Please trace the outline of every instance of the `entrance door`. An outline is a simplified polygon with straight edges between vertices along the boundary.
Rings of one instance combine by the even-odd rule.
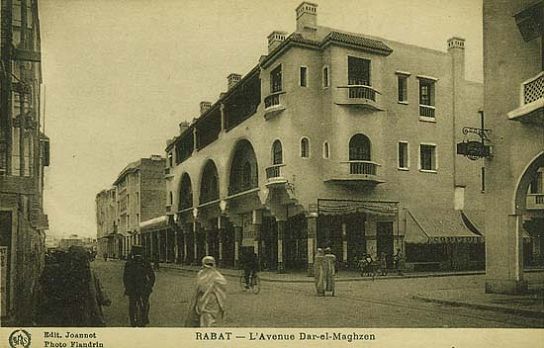
[[[378,222],[377,227],[377,256],[379,257],[383,251],[386,254],[388,262],[388,267],[391,267],[392,261],[392,257],[394,249],[393,226],[393,222]]]
[[[357,261],[362,259],[364,254],[366,250],[365,229],[364,229],[366,217],[362,212],[358,214],[354,214],[346,215],[344,219],[346,226],[347,254],[347,259],[349,267],[357,268]]]
[[[262,220],[262,227],[261,236],[263,245],[262,250],[262,256],[260,257],[261,265],[264,270],[275,270],[277,263],[277,223],[274,217],[266,216]]]

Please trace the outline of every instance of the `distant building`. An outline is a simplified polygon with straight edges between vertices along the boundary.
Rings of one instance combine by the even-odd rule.
[[[123,258],[129,254],[131,245],[141,243],[140,222],[148,220],[163,215],[166,201],[164,178],[165,159],[157,155],[153,155],[149,158],[143,158],[126,166],[121,172],[111,188],[98,193],[96,198],[97,224],[97,236],[100,256],[106,251],[110,257]]]
[[[43,266],[45,247],[45,232],[48,228],[48,219],[44,212],[43,205],[44,167],[49,166],[49,139],[43,132],[41,105],[42,95],[40,87],[42,83],[40,41],[40,25],[37,0],[22,0],[18,1],[0,0],[0,216],[1,302],[0,306],[3,325],[22,325],[31,324],[34,289]]]
[[[238,266],[243,252],[258,253],[264,269],[311,269],[316,247],[330,247],[344,265],[351,268],[366,252],[378,257],[384,253],[391,259],[397,248],[404,250],[408,266],[414,269],[466,269],[483,267],[484,245],[478,216],[482,215],[482,164],[456,155],[456,144],[463,139],[462,127],[480,125],[479,111],[482,107],[483,84],[465,80],[465,39],[455,37],[448,40],[445,52],[319,26],[317,22],[317,5],[304,1],[296,10],[296,31],[291,34],[274,30],[268,37],[268,53],[244,76],[232,73],[227,78],[228,90],[214,103],[202,102],[200,116],[189,123],[180,123],[180,134],[167,145],[167,213],[178,228],[173,238],[177,255],[187,263],[196,263],[203,255],[212,254],[225,266]]]
[[[510,293],[521,292],[527,290],[527,283],[523,278],[523,264],[535,262],[542,264],[544,245],[544,70],[543,42],[544,28],[544,1],[516,0],[503,1],[485,0],[483,4],[484,70],[484,108],[486,119],[486,128],[491,128],[491,140],[493,147],[493,157],[486,161],[486,240],[487,246],[486,292]]]

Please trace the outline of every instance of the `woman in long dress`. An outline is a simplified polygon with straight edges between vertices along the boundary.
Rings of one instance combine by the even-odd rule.
[[[324,252],[322,248],[318,248],[315,256],[314,263],[314,275],[316,291],[318,296],[324,296],[324,285],[325,281],[324,272]]]
[[[335,293],[335,276],[336,270],[335,272],[336,256],[332,252],[330,248],[325,248],[324,265],[324,277],[325,287],[324,292],[331,292],[333,297]]]
[[[186,320],[185,326],[190,327],[212,327],[222,323],[225,317],[226,289],[227,282],[223,275],[216,269],[215,259],[211,256],[205,256],[202,260],[202,269],[198,272],[196,290],[190,306],[189,314]]]

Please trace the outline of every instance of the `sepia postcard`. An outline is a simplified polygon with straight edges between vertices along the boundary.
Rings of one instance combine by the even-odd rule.
[[[544,347],[544,0],[286,0],[264,1],[238,0],[0,0],[0,348],[45,347],[322,347]]]

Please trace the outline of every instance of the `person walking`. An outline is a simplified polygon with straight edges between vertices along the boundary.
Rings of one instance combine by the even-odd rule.
[[[105,326],[105,321],[102,309],[102,306],[109,306],[111,303],[104,290],[96,273],[91,269],[90,265],[89,254],[83,247],[77,246],[71,246],[66,255],[63,266],[65,273],[61,282],[63,285],[63,291],[61,297],[63,306],[61,323],[65,326],[82,327]]]
[[[387,255],[385,252],[381,252],[380,255],[379,259],[380,271],[380,275],[383,276],[387,275]]]
[[[336,256],[332,252],[331,248],[327,247],[325,250],[324,261],[324,292],[331,292],[333,297],[335,294],[335,282],[336,266],[335,268],[336,262]]]
[[[125,293],[129,298],[129,312],[130,322],[132,327],[145,327],[149,322],[149,308],[150,310],[149,298],[155,283],[155,276],[152,265],[143,255],[143,247],[138,245],[133,245],[129,259],[125,264],[123,279],[125,289]],[[140,314],[138,312],[140,306]]]
[[[402,264],[403,258],[402,253],[400,248],[397,248],[396,253],[393,257],[393,261],[395,270],[396,270],[398,275],[401,276],[403,275],[402,270]]]
[[[255,252],[250,251],[252,252],[247,252],[247,253],[242,261],[243,261],[243,265],[245,282],[245,288],[248,289],[250,288],[250,278],[253,278],[256,274],[258,270],[258,257]]]
[[[322,248],[318,248],[314,260],[314,275],[316,291],[318,296],[324,296],[325,292],[324,287],[325,289],[324,266],[324,252]]]
[[[205,256],[202,260],[202,269],[198,272],[196,280],[196,288],[189,309],[185,324],[188,327],[213,327],[221,324],[225,320],[226,290],[227,282],[225,278],[216,268],[216,263],[214,257],[210,256]]]

